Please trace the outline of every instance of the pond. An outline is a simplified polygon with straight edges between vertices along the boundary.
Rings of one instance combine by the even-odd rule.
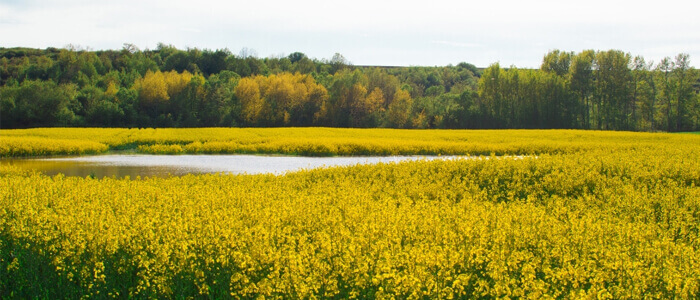
[[[24,169],[34,169],[49,175],[55,175],[61,173],[67,176],[93,176],[99,178],[113,176],[119,178],[127,176],[133,178],[137,176],[146,177],[157,177],[178,176],[188,174],[217,173],[240,174],[261,174],[265,173],[282,174],[286,172],[324,167],[396,162],[412,160],[433,159],[454,159],[458,156],[397,156],[375,157],[310,157],[288,156],[251,155],[118,155],[103,155],[55,158],[7,159],[0,160],[2,164],[17,166]]]

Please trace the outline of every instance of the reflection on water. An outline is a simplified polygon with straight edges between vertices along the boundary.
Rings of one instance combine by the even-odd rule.
[[[343,166],[359,164],[369,164],[383,162],[395,162],[409,160],[432,159],[450,159],[456,157],[437,157],[401,156],[379,157],[308,157],[286,156],[240,155],[100,155],[90,156],[59,158],[27,159],[6,159],[0,160],[1,164],[17,166],[26,169],[34,169],[49,175],[54,175],[62,173],[68,176],[94,176],[100,178],[113,176],[119,178],[127,176],[133,178],[137,176],[146,177],[162,177],[204,173],[254,174],[269,173],[280,174],[290,171],[315,168],[326,166]]]

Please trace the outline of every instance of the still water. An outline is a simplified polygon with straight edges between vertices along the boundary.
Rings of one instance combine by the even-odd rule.
[[[114,176],[118,178],[129,176],[133,179],[137,176],[146,177],[166,177],[171,175],[176,176],[188,174],[215,173],[244,174],[260,174],[264,173],[281,174],[292,171],[324,167],[395,162],[426,159],[454,159],[454,156],[400,156],[378,157],[309,157],[287,156],[243,155],[98,155],[74,157],[31,159],[8,159],[0,160],[2,164],[14,165],[26,169],[34,169],[49,175],[54,175],[62,173],[68,176],[93,176],[98,178]]]

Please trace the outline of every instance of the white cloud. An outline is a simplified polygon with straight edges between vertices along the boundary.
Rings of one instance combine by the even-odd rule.
[[[426,2],[361,0],[349,1],[306,0],[290,1],[275,0],[261,1],[187,1],[183,0],[161,1],[131,0],[117,1],[85,0],[13,1],[3,0],[0,4],[0,46],[59,47],[72,43],[99,49],[119,49],[123,43],[133,43],[142,48],[154,48],[159,41],[179,47],[230,48],[235,54],[242,46],[256,49],[261,56],[302,51],[312,56],[329,58],[334,52],[340,52],[357,64],[435,65],[467,61],[482,66],[496,61],[526,67],[536,67],[544,54],[551,49],[578,51],[585,49],[620,49],[634,54],[653,55],[649,59],[658,60],[657,56],[673,56],[680,52],[690,53],[692,57],[700,56],[700,27],[691,4],[680,0],[669,0],[662,3],[647,1],[591,0],[583,2],[498,0],[494,1],[455,1],[435,0]]]

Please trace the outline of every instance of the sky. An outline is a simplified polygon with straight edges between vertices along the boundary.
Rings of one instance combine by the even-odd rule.
[[[165,0],[161,1],[139,0],[0,0],[0,47],[63,48],[70,44],[95,50],[121,49],[126,42],[143,49],[155,49],[159,43],[172,45],[178,48],[227,49],[237,55],[244,47],[260,57],[280,57],[299,51],[312,58],[329,59],[336,53],[341,53],[350,63],[358,65],[407,66],[442,66],[467,62],[483,68],[497,62],[503,67],[538,68],[545,54],[553,49],[578,52],[588,49],[599,50],[615,49],[642,56],[649,62],[683,53],[689,54],[692,66],[700,66],[700,19],[697,14],[700,3],[680,0],[648,1],[589,0],[585,1],[525,1],[519,0],[461,1],[433,0],[429,1],[361,0],[332,1],[328,0],[271,0],[255,1]]]

